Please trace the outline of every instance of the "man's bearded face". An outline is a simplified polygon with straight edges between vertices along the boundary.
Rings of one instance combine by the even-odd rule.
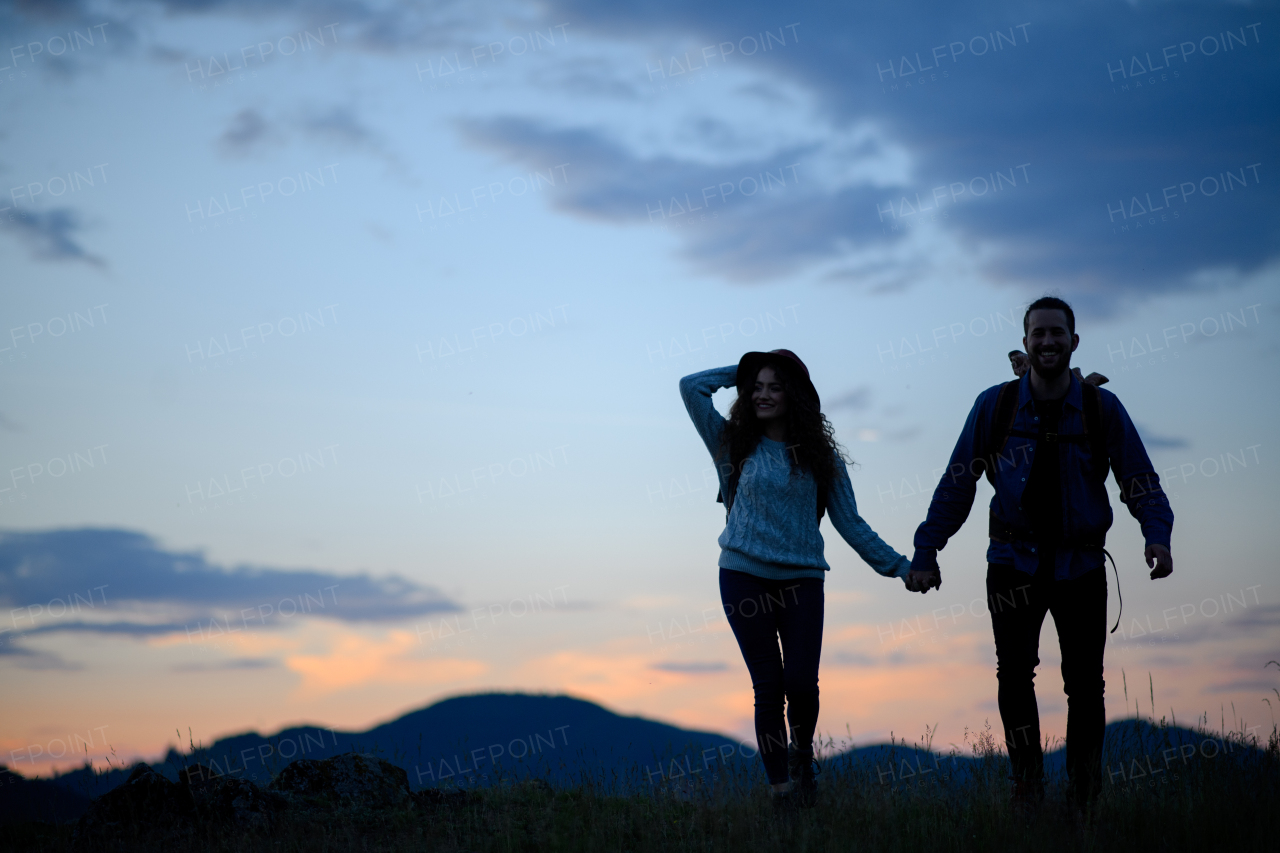
[[[1065,312],[1055,309],[1037,309],[1028,317],[1027,332],[1024,341],[1032,369],[1043,379],[1052,381],[1069,369],[1071,356],[1079,340],[1069,329]]]

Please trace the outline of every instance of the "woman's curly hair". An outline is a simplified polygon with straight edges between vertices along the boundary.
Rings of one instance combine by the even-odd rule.
[[[809,471],[816,481],[819,507],[826,507],[825,499],[836,476],[836,459],[851,462],[835,439],[833,426],[821,411],[818,398],[811,390],[811,385],[798,375],[798,369],[784,356],[763,361],[759,368],[772,367],[780,379],[786,394],[787,443],[793,473],[798,470]],[[739,390],[738,398],[732,406],[722,437],[719,458],[726,459],[730,465],[731,494],[726,497],[726,502],[731,501],[743,462],[754,452],[764,432],[763,424],[752,407],[751,394],[755,378],[751,377],[749,386]]]

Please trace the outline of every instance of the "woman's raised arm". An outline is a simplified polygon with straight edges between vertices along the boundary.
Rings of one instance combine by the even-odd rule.
[[[716,458],[719,452],[720,440],[726,421],[713,406],[712,395],[721,388],[736,386],[737,365],[706,370],[683,377],[680,381],[680,391],[689,415],[712,457]]]

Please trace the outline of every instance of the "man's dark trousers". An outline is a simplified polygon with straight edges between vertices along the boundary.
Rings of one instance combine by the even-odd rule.
[[[1007,565],[988,564],[987,589],[997,655],[998,703],[1015,778],[1034,789],[1043,779],[1043,756],[1037,706],[1033,681],[1038,659],[1039,636],[1046,612],[1052,614],[1060,642],[1064,688],[1068,698],[1066,761],[1068,776],[1078,804],[1087,805],[1098,793],[1101,782],[1101,751],[1105,725],[1103,659],[1106,637],[1107,580],[1103,566],[1072,580],[1054,580],[1054,551],[1045,548],[1034,577]]]

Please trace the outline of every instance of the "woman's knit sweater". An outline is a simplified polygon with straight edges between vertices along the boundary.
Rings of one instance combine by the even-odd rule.
[[[756,450],[743,462],[725,528],[718,540],[722,550],[718,566],[772,579],[823,578],[830,567],[824,559],[824,541],[818,527],[816,482],[808,471],[792,471],[785,444],[762,436]],[[886,544],[858,514],[854,495],[844,460],[837,459],[836,474],[827,497],[827,511],[834,527],[863,560],[882,576],[906,577],[911,562]],[[728,460],[721,454],[720,441],[727,421],[713,408],[712,395],[717,389],[735,386],[737,367],[727,366],[685,376],[679,385],[688,413],[717,465],[722,494],[727,495]]]

